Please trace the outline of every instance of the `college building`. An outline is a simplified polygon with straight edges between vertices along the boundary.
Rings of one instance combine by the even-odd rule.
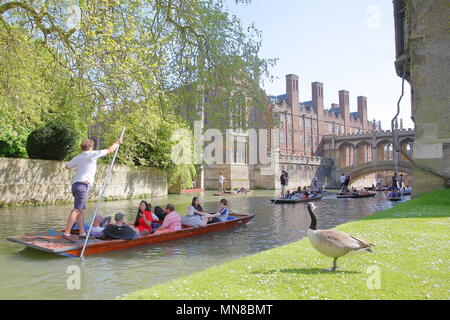
[[[327,110],[324,105],[324,83],[316,82],[311,83],[312,91],[312,101],[299,102],[299,77],[294,74],[286,75],[286,93],[278,96],[269,96],[270,102],[269,110],[274,114],[274,126],[279,129],[279,146],[281,154],[296,155],[323,156],[323,148],[322,139],[324,135],[334,134],[338,135],[347,134],[373,132],[375,125],[368,120],[367,109],[367,98],[363,96],[357,97],[357,112],[350,112],[350,100],[349,91],[343,90],[339,91],[339,103],[333,103]]]

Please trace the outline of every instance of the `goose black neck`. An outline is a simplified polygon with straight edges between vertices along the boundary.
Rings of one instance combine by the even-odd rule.
[[[311,218],[311,223],[309,228],[312,230],[316,230],[317,222],[317,220],[313,210],[312,209],[312,208],[309,204],[307,208]]]

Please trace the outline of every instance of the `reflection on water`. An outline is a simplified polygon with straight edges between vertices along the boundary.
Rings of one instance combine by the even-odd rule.
[[[0,299],[110,299],[120,295],[162,283],[235,258],[255,253],[291,242],[304,237],[310,221],[305,204],[271,204],[269,200],[275,193],[271,191],[255,191],[247,196],[229,197],[230,207],[234,212],[253,213],[257,216],[247,225],[219,232],[121,251],[106,253],[87,257],[84,261],[76,258],[65,258],[31,249],[25,249],[21,246],[5,241],[6,236],[30,234],[64,227],[71,206],[52,206],[0,209],[0,213],[3,222],[0,226]],[[374,198],[354,199],[337,199],[331,191],[320,202],[316,202],[319,228],[331,228],[389,207],[394,204],[385,200],[381,192]],[[133,223],[139,201],[140,200],[107,202],[102,204],[101,213],[105,216],[120,211],[126,213],[128,222]],[[175,204],[176,210],[183,215],[191,200],[191,195],[172,195],[168,197],[150,199],[151,205],[164,205],[169,201]],[[66,271],[69,265],[79,265],[82,271],[81,290],[67,290],[66,283],[69,276]],[[219,197],[212,196],[212,192],[204,192],[201,197],[203,207],[208,213],[216,210]],[[95,207],[95,203],[89,203],[87,212],[91,212]]]

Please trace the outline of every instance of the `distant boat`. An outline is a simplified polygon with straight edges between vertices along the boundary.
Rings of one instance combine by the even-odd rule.
[[[397,195],[393,197],[391,193],[386,193],[385,195],[387,200],[392,201],[401,201],[402,199],[401,194],[399,193],[397,193]]]
[[[227,191],[225,191],[225,192],[221,194],[219,193],[214,193],[213,196],[232,196],[243,195],[247,195],[251,193],[251,191],[243,192]]]
[[[354,194],[350,193],[342,194],[339,193],[337,194],[337,198],[360,198],[373,197],[377,194],[376,193],[372,193],[368,192],[370,193],[360,194]]]
[[[304,202],[309,202],[321,200],[321,198],[324,196],[322,195],[318,195],[318,196],[310,198],[300,199],[286,199],[282,198],[276,199],[270,199],[271,202],[277,204],[288,204]]]

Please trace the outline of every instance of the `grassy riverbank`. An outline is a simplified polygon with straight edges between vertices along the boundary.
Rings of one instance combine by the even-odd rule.
[[[450,299],[450,279],[448,275],[450,256],[449,250],[450,238],[450,189],[433,192],[354,222],[342,225],[336,228],[376,244],[374,253],[339,259],[337,273],[323,270],[332,266],[332,259],[323,256],[314,250],[307,239],[222,264],[183,278],[130,294],[127,299],[285,299]],[[320,202],[317,211],[320,222]],[[380,282],[377,282],[377,269],[379,273]]]

